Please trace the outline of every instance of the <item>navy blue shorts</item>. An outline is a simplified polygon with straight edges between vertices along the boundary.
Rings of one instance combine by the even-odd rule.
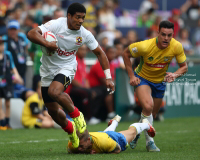
[[[105,133],[106,133],[115,141],[120,145],[121,149],[121,151],[122,151],[126,150],[127,146],[126,148],[127,142],[125,136],[123,134],[113,131],[105,131]]]
[[[142,86],[140,85],[146,85],[150,86],[150,87],[152,91],[152,97],[157,98],[162,98],[164,97],[164,93],[166,88],[166,86],[165,82],[159,83],[154,83],[147,80],[141,77],[134,72],[134,75],[140,79],[140,84],[134,87]]]

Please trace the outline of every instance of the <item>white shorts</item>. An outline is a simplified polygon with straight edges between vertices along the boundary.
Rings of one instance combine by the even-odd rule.
[[[57,74],[62,74],[66,76],[67,78],[68,76],[70,80],[70,84],[74,78],[76,72],[77,71],[72,69],[66,68],[62,68],[55,70],[47,70],[43,67],[41,65],[40,69],[41,83],[42,88],[43,87],[49,87],[54,78]]]

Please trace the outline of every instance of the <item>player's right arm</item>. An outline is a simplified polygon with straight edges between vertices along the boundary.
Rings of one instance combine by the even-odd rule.
[[[58,47],[56,44],[56,42],[49,42],[43,38],[45,37],[42,36],[42,32],[40,28],[38,27],[35,28],[29,31],[27,35],[28,39],[32,42],[43,46],[49,49],[49,50],[53,50],[53,51],[57,49]]]
[[[134,74],[132,70],[132,65],[130,59],[132,57],[133,57],[131,53],[130,52],[129,48],[128,47],[124,50],[123,55],[124,63],[129,77],[130,79],[130,85],[135,86],[139,84],[140,83],[140,79],[134,76]]]

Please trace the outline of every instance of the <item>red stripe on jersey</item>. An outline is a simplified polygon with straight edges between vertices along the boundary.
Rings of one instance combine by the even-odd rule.
[[[163,68],[169,63],[164,63],[152,64],[146,63],[148,66],[156,68]]]

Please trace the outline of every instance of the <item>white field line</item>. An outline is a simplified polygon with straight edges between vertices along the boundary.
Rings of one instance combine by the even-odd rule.
[[[49,139],[45,140],[36,140],[22,141],[18,141],[4,142],[0,142],[0,144],[12,144],[27,143],[38,143],[49,142],[58,141],[62,141],[66,140],[66,141],[69,139]],[[172,131],[160,132],[156,132],[156,134],[167,134],[171,133],[178,134],[182,134],[190,132],[195,132],[191,130],[183,130],[181,131]]]
[[[36,140],[22,141],[18,141],[4,142],[0,142],[0,144],[13,144],[26,143],[38,143],[49,142],[58,141],[62,141],[66,140],[66,141],[69,139],[49,139],[45,140]]]

